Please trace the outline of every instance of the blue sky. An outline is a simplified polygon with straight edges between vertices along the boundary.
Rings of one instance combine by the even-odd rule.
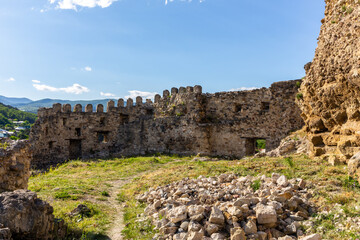
[[[0,0],[0,95],[15,97],[27,97],[35,100],[43,98],[82,99],[116,98],[137,95],[150,96],[172,87],[202,85],[205,92],[214,92],[240,88],[267,87],[273,82],[300,78],[306,75],[302,66],[313,59],[325,6],[324,1],[304,0],[191,0],[16,0]]]

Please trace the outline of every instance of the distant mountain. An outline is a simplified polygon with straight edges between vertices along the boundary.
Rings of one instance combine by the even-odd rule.
[[[9,97],[1,96],[0,94],[0,103],[2,103],[6,105],[10,105],[12,106],[16,104],[25,104],[30,103],[33,101],[27,98],[19,98]]]
[[[29,102],[30,103],[23,103],[15,104],[11,105],[23,111],[35,113],[37,113],[37,110],[42,107],[46,107],[47,108],[52,107],[52,105],[56,103],[65,104],[69,104],[73,107],[77,104],[81,104],[84,110],[87,104],[92,104],[95,111],[97,105],[99,104],[103,104],[105,108],[107,103],[110,99],[90,100],[79,100],[73,101],[69,100],[53,99],[41,99],[41,100]]]

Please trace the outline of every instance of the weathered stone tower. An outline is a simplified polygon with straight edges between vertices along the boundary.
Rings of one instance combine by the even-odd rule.
[[[332,161],[342,160],[344,161],[348,159],[355,153],[360,151],[360,43],[359,39],[360,35],[360,4],[354,0],[326,0],[326,5],[325,17],[322,21],[322,25],[317,48],[312,64],[306,65],[307,74],[300,91],[303,95],[303,99],[300,104],[303,113],[302,116],[306,124],[309,138],[311,142],[313,155],[328,158]]]

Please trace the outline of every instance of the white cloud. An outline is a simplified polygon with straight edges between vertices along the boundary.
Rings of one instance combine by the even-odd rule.
[[[34,83],[33,86],[36,89],[40,91],[60,92],[64,92],[74,94],[81,94],[85,92],[89,92],[90,90],[86,87],[80,85],[76,83],[71,86],[63,88],[58,88],[43,84]]]
[[[16,81],[15,78],[11,77],[7,79],[4,81],[10,82],[12,82]]]
[[[166,5],[170,3],[176,1],[174,0],[165,0],[165,5]],[[179,0],[182,2],[189,2],[189,3],[193,1],[191,0]],[[200,3],[204,2],[206,0],[199,0]]]
[[[87,65],[84,69],[84,70],[89,72],[92,71],[92,68],[88,66]]]
[[[32,80],[33,83],[40,83],[40,81],[38,80]]]
[[[100,92],[101,97],[102,96],[109,97],[115,97],[115,94],[109,93]]]
[[[77,10],[77,7],[84,7],[91,8],[98,7],[105,8],[109,7],[112,3],[116,2],[118,0],[49,0],[50,4],[57,4],[57,6],[56,7],[60,9],[66,9]]]
[[[228,90],[231,91],[243,91],[252,90],[259,89],[255,87],[241,87],[239,88],[235,88]]]
[[[146,92],[135,90],[131,90],[130,92],[129,90],[129,95],[125,96],[125,99],[130,98],[134,99],[138,96],[140,96],[144,98],[145,99],[153,99],[156,94],[159,94],[156,92]]]

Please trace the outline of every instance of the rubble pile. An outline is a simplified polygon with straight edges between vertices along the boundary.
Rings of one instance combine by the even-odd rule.
[[[144,213],[151,218],[155,226],[160,232],[156,239],[191,240],[229,239],[233,240],[258,239],[264,240],[269,239],[289,240],[294,239],[321,239],[321,235],[315,234],[306,237],[301,226],[301,222],[309,218],[316,210],[314,206],[309,200],[312,196],[311,190],[307,189],[306,182],[301,179],[293,179],[289,180],[283,175],[273,173],[271,177],[262,176],[258,177],[247,176],[243,177],[237,177],[233,174],[223,174],[217,177],[208,177],[200,176],[196,179],[187,178],[175,183],[152,189],[136,198],[140,201],[149,204]]]

